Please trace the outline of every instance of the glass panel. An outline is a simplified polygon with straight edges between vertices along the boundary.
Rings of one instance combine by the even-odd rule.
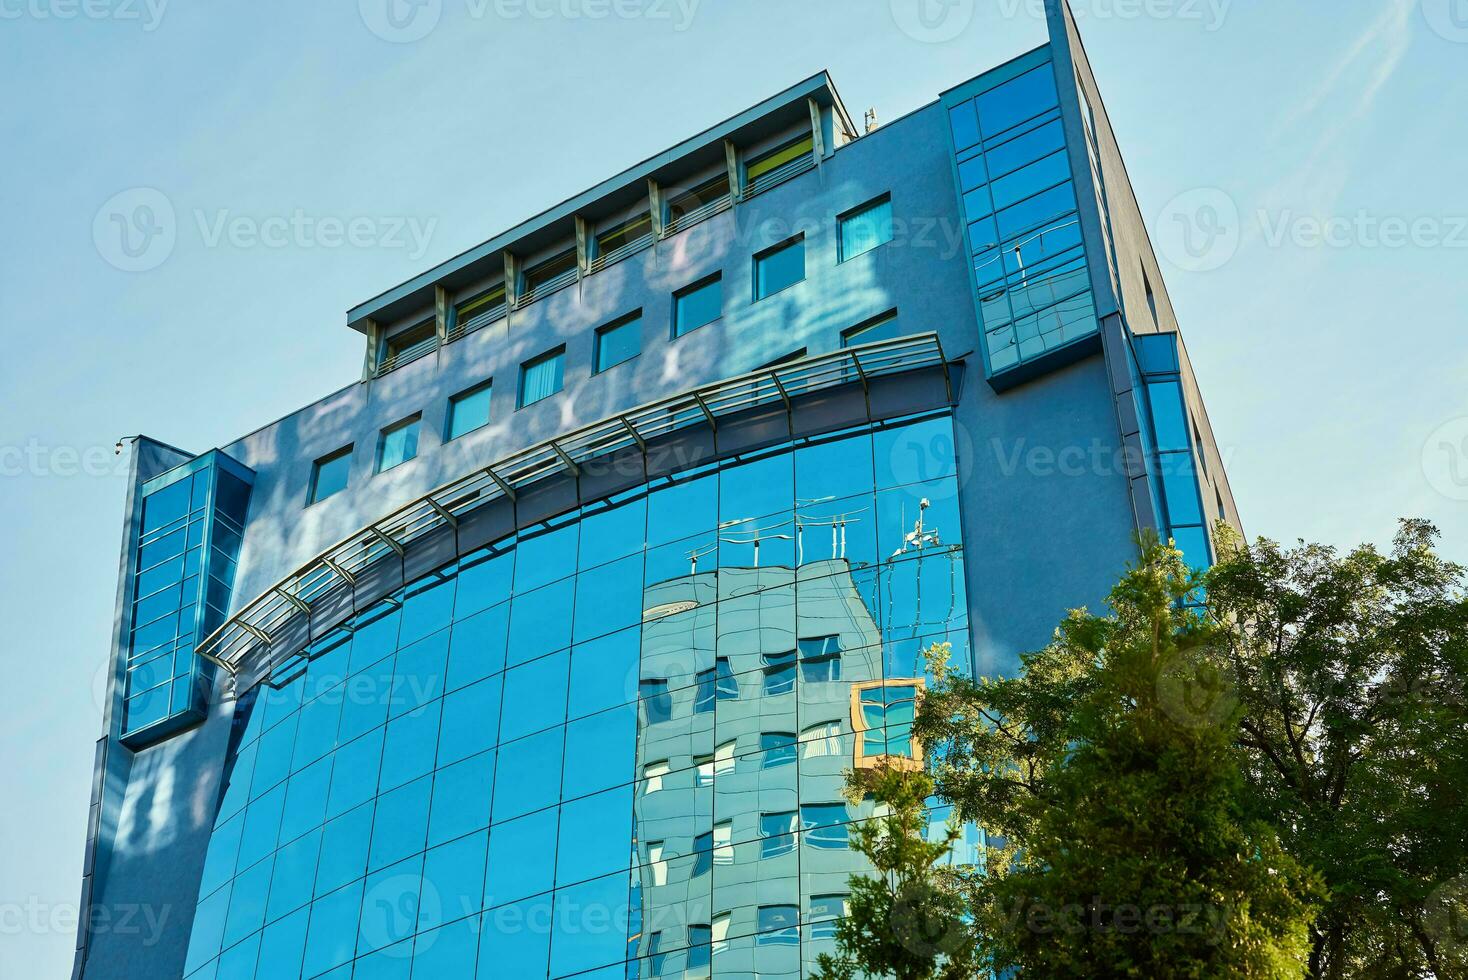
[[[721,276],[697,284],[675,294],[674,303],[674,336],[678,337],[718,319],[722,314],[723,293]]]
[[[451,440],[488,425],[490,417],[492,386],[487,383],[467,392],[454,396],[450,399],[447,438]]]
[[[640,353],[641,341],[641,319],[640,315],[600,329],[596,335],[596,371],[601,372],[635,357]]]
[[[551,396],[561,390],[564,353],[563,348],[540,356],[522,365],[521,372],[519,404],[522,408]]]
[[[804,238],[777,247],[755,257],[755,299],[759,300],[800,282],[805,279],[805,257]]]
[[[382,472],[415,458],[417,453],[418,430],[420,418],[414,417],[383,430],[379,442],[377,464],[377,471]]]
[[[347,487],[352,448],[348,447],[318,461],[314,465],[310,496],[310,502],[319,501],[331,496]]]
[[[893,232],[891,200],[887,199],[868,205],[840,220],[840,249],[842,262],[854,258],[892,240]]]
[[[813,151],[813,135],[804,135],[782,146],[755,157],[746,166],[746,182],[752,184],[773,171],[804,156],[810,156]]]

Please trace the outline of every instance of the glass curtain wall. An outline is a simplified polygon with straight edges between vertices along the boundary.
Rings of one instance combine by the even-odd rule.
[[[848,846],[850,825],[873,814],[842,797],[844,771],[880,760],[920,764],[911,731],[914,692],[926,683],[928,657],[948,644],[962,670],[970,661],[952,421],[942,414],[790,444],[656,481],[487,547],[381,601],[308,651],[239,706],[230,766],[203,873],[186,975],[211,980],[294,977],[563,978],[804,977],[831,943],[851,875],[866,866]]]

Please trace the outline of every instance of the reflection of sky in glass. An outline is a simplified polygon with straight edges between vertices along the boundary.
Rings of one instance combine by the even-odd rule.
[[[671,478],[468,556],[363,612],[239,708],[245,726],[213,835],[189,960],[191,972],[215,959],[246,977],[296,976],[300,969],[433,969],[433,976],[468,976],[490,962],[505,975],[566,975],[638,959],[633,976],[676,975],[705,963],[717,974],[799,975],[831,941],[830,917],[863,860],[847,847],[849,822],[872,815],[843,801],[843,775],[860,755],[911,758],[911,698],[931,643],[952,641],[959,664],[969,657],[951,422],[943,417],[762,451],[686,478]]]

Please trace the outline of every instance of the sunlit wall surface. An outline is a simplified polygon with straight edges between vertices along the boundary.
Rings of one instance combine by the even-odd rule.
[[[131,557],[131,603],[121,737],[129,744],[141,745],[202,719],[209,692],[194,645],[223,622],[228,607],[254,474],[216,450],[152,479],[142,487],[137,537]]]
[[[800,977],[828,950],[860,857],[848,848],[849,825],[872,814],[842,798],[843,771],[880,762],[919,764],[911,717],[931,651],[949,643],[955,664],[970,661],[952,422],[945,414],[797,442],[654,482],[475,553],[366,610],[238,710],[230,770],[207,855],[185,974],[213,980],[290,977]]]
[[[1056,86],[1054,67],[1046,51],[1044,61],[1031,55],[1010,70],[1020,72],[1002,81],[1004,69],[988,74],[945,96],[956,158],[958,186],[965,220],[990,377],[1035,360],[1099,331]]]

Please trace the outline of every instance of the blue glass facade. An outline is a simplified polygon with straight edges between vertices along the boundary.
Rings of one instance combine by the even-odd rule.
[[[1097,333],[1099,329],[1052,60],[1025,58],[1013,72],[990,73],[946,96],[957,179],[976,294],[976,304],[984,336],[983,352],[990,378],[1033,362]]]
[[[207,704],[209,675],[195,655],[195,644],[222,623],[227,613],[254,474],[217,450],[182,465],[147,482],[141,490],[131,562],[131,603],[125,668],[122,737],[129,744],[144,744],[202,719]]]
[[[227,778],[205,862],[185,975],[213,980],[290,977],[802,977],[832,940],[831,918],[863,860],[848,849],[848,824],[872,815],[842,798],[843,772],[884,759],[917,763],[911,712],[933,645],[950,644],[956,664],[969,662],[965,582],[952,419],[941,415],[784,445],[657,481],[492,544],[382,600],[306,650],[239,705]]]

